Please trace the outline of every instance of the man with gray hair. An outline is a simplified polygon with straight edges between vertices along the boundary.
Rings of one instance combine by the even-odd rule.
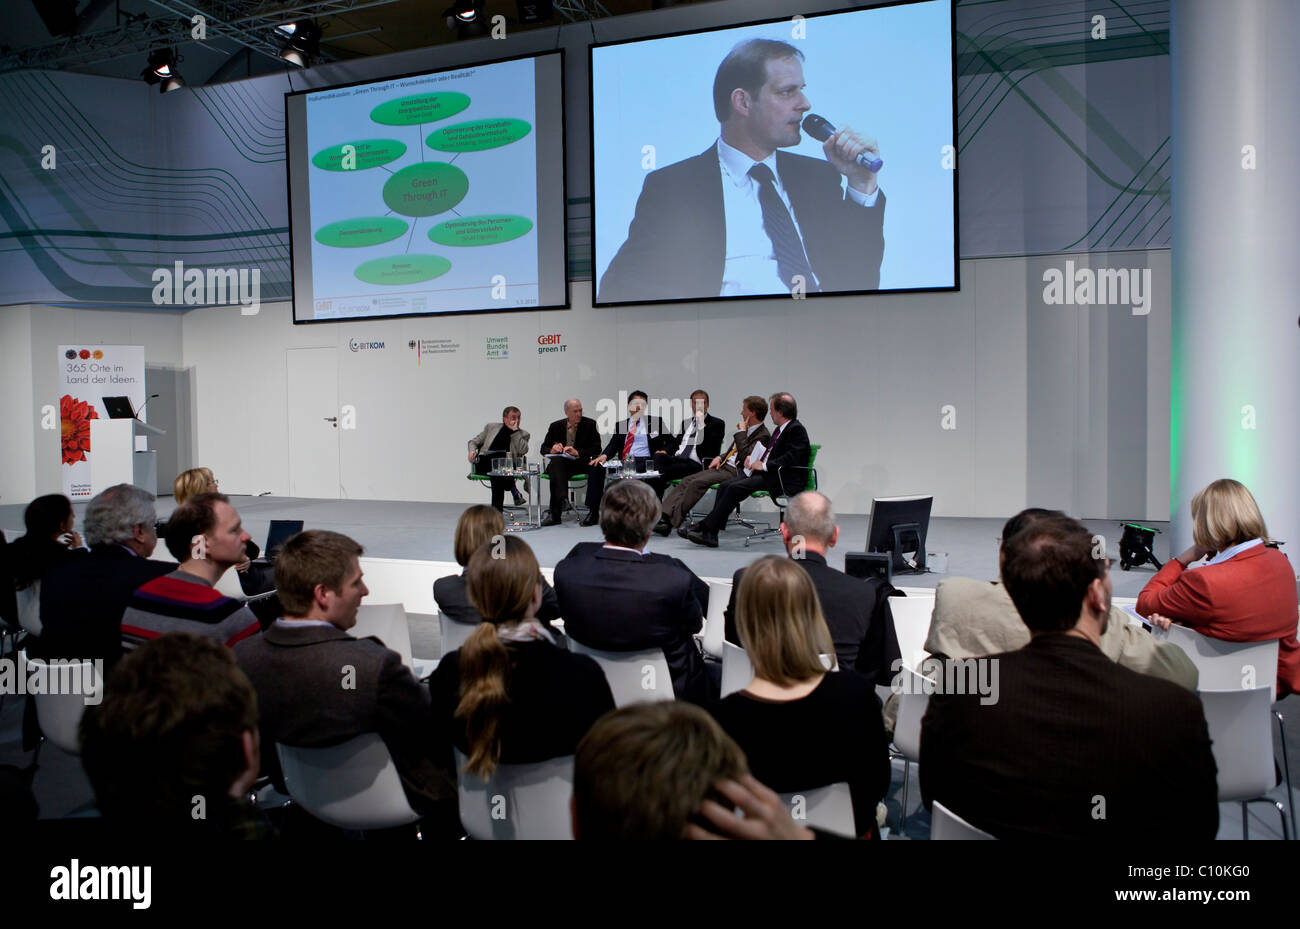
[[[787,552],[809,575],[815,587],[826,622],[831,634],[840,670],[853,669],[879,684],[887,685],[891,677],[893,661],[901,655],[888,602],[888,589],[882,589],[879,579],[857,579],[831,567],[827,564],[827,551],[838,542],[839,528],[829,499],[816,491],[806,491],[792,497],[780,528]],[[724,614],[726,639],[740,645],[735,621],[736,595],[744,572],[743,568],[734,573],[731,599]]]
[[[138,587],[175,569],[175,564],[150,559],[158,541],[153,494],[127,483],[109,487],[90,501],[82,521],[89,554],[52,569],[41,584],[40,615],[43,626],[38,658],[102,659],[108,669],[121,656],[121,619],[128,600]]]
[[[611,651],[636,651],[662,647],[677,697],[701,704],[709,698],[708,678],[703,659],[691,636],[700,631],[709,595],[708,586],[677,558],[644,550],[662,510],[653,491],[635,479],[616,482],[604,496],[599,522],[606,542],[578,543],[555,568],[554,585],[568,636],[587,647]]]

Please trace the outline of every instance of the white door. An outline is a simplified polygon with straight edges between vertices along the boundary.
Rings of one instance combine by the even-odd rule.
[[[289,449],[289,487],[291,496],[338,499],[340,482],[338,379],[336,348],[287,349],[287,414]]]

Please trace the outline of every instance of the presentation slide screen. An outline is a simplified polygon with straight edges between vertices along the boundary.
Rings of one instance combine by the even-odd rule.
[[[563,137],[562,52],[296,93],[286,96],[295,322],[567,307],[565,275],[565,204]]]
[[[956,164],[954,141],[953,10],[950,0],[929,0],[595,46],[590,51],[596,303],[600,305],[721,298],[957,289]]]

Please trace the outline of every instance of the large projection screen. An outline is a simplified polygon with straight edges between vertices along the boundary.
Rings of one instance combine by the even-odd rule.
[[[567,307],[563,114],[563,51],[453,69],[286,94],[294,323],[439,314]]]
[[[600,305],[763,296],[790,296],[958,289],[952,0],[926,0],[596,46],[590,49],[596,303]],[[830,137],[840,164],[833,163],[804,120],[818,114],[842,134]],[[855,158],[865,146],[868,165]],[[872,154],[884,162],[871,171]]]

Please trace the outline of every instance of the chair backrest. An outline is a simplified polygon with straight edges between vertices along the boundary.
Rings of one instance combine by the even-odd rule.
[[[803,825],[814,827],[852,839],[857,836],[850,790],[848,783],[841,782],[813,789],[780,794],[791,816]]]
[[[385,558],[362,556],[360,561],[364,582],[370,592],[368,600],[385,603],[401,603],[407,613],[432,616],[438,612],[432,593],[433,582],[444,576],[461,574],[463,568],[453,561],[444,562]]]
[[[1167,642],[1180,646],[1198,670],[1198,690],[1229,690],[1259,687],[1276,688],[1279,645],[1277,639],[1258,642],[1232,642],[1206,636],[1192,629],[1174,624],[1168,631]]]
[[[1249,689],[1211,690],[1199,692],[1204,711],[1218,773],[1219,802],[1253,799],[1267,793],[1274,785],[1276,774],[1274,759],[1270,708],[1274,698],[1273,686]]]
[[[893,620],[902,659],[905,667],[914,669],[919,667],[925,655],[924,644],[927,638],[934,606],[934,598],[932,593],[930,596],[892,596],[888,598],[888,604]]]
[[[440,639],[440,657],[444,657],[454,650],[461,648],[465,642],[474,632],[477,626],[452,620],[447,615],[439,613]]]
[[[723,648],[721,688],[720,696],[724,698],[730,694],[743,689],[753,680],[754,674],[752,665],[744,649],[724,640]]]
[[[930,839],[935,840],[995,840],[996,837],[972,825],[946,808],[943,804],[935,800],[932,805]]]
[[[89,695],[98,694],[102,700],[102,684],[93,662],[89,661],[78,662],[55,660],[48,662],[33,659],[26,662],[27,666],[18,670],[30,682],[33,666],[44,668],[45,681],[42,689],[47,692],[32,695],[41,731],[49,742],[72,754],[79,754],[80,748],[79,726]]]
[[[621,707],[638,702],[655,702],[675,699],[670,672],[662,650],[658,648],[632,652],[613,652],[589,648],[569,636],[571,652],[589,656],[596,660],[605,674],[617,707]]]
[[[243,602],[247,597],[242,588],[237,571],[233,568],[229,568],[218,578],[214,586],[217,591],[225,596]]]
[[[730,598],[732,587],[731,582],[717,581],[709,581],[709,603],[703,636],[703,648],[706,653],[715,659],[723,659],[723,642],[725,638],[725,610]]]
[[[902,676],[900,680],[903,692],[899,693],[898,710],[894,733],[894,744],[909,762],[919,762],[921,737],[921,722],[928,706],[929,697],[925,678],[905,666],[901,672]]]
[[[38,579],[26,587],[16,591],[16,597],[18,618],[21,628],[30,634],[39,637],[43,629],[39,608],[41,581]]]
[[[470,838],[482,840],[535,840],[572,839],[569,801],[572,796],[574,757],[567,756],[531,764],[500,764],[489,780],[465,772],[467,757],[458,749],[454,752],[457,769],[460,819]]]
[[[401,603],[363,603],[358,609],[356,625],[348,631],[354,638],[376,637],[388,648],[399,653],[404,664],[410,669],[414,667],[410,634],[404,609]]]
[[[419,818],[407,800],[396,767],[384,742],[377,733],[365,733],[336,746],[312,748],[276,744],[286,786],[292,799],[318,819],[340,828],[358,830],[391,828],[416,822]]]

